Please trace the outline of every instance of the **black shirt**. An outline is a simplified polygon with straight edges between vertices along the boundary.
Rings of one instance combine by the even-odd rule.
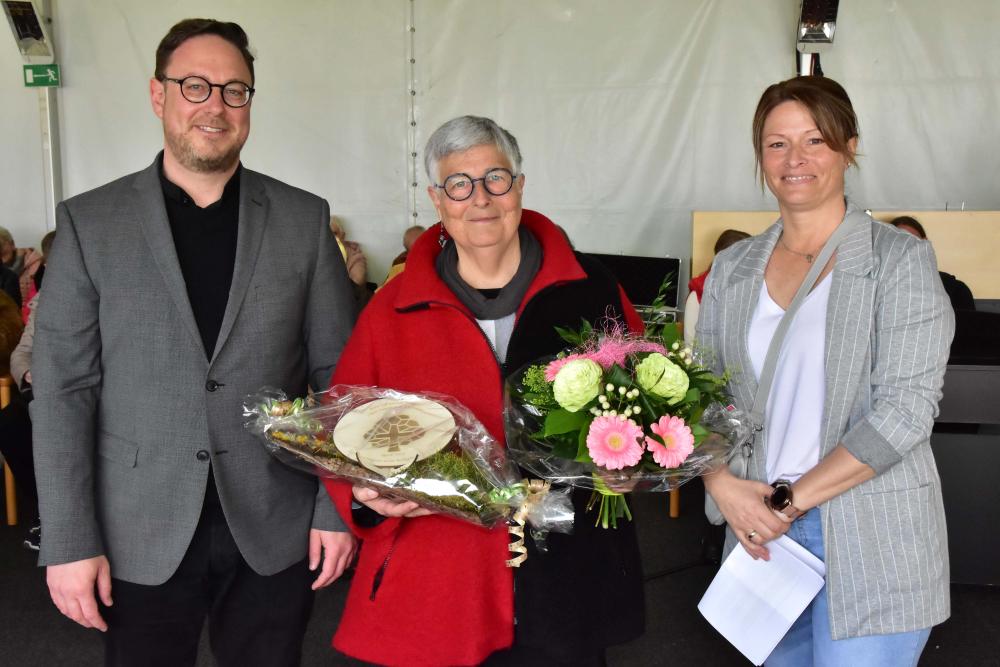
[[[206,355],[210,359],[214,352],[228,300],[235,262],[238,231],[241,165],[227,183],[220,200],[201,209],[184,190],[167,179],[164,173],[161,156],[159,163],[159,174],[169,222],[181,271],[185,282],[190,303],[202,340]]]

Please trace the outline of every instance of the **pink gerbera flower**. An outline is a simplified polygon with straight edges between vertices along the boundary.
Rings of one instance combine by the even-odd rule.
[[[610,470],[618,470],[635,465],[640,461],[644,450],[640,443],[643,433],[641,428],[631,419],[622,420],[615,416],[602,416],[594,419],[590,426],[586,440],[589,453],[594,463]]]
[[[653,454],[654,461],[665,468],[675,468],[681,465],[693,451],[694,438],[690,429],[682,418],[672,416],[664,416],[649,426],[651,431],[662,439],[662,443],[650,437],[645,437],[646,448]]]

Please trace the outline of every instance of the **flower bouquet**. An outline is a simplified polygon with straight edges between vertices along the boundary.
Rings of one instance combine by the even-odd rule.
[[[519,513],[537,529],[567,532],[571,528],[573,513],[567,495],[556,492],[539,495],[521,477],[501,445],[492,437],[470,411],[451,397],[432,393],[416,394],[367,386],[335,385],[329,390],[306,399],[289,399],[282,391],[266,388],[244,400],[245,427],[262,438],[269,451],[284,463],[319,476],[337,478],[378,490],[381,495],[414,502],[435,512],[485,526],[492,526]]]
[[[725,390],[726,380],[701,364],[695,352],[684,345],[675,324],[662,327],[657,335],[644,338],[626,335],[618,326],[600,334],[586,325],[582,333],[559,329],[559,333],[575,346],[567,353],[533,362],[507,379],[505,413],[508,451],[521,467],[547,480],[594,490],[589,507],[598,506],[597,524],[614,528],[621,517],[632,519],[623,491],[668,491],[728,460],[749,431],[747,417],[730,405]]]

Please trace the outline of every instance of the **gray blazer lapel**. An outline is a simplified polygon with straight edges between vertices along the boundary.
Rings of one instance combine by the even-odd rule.
[[[727,370],[741,375],[739,381],[729,385],[739,394],[734,398],[748,409],[753,403],[758,384],[749,352],[748,341],[750,324],[759,299],[764,280],[764,272],[781,231],[780,220],[763,233],[753,238],[746,252],[733,269],[725,289],[724,299],[726,303],[723,309],[725,316],[724,326],[725,348],[735,354],[735,364],[727,360]],[[765,467],[766,457],[762,456],[764,443],[758,438],[750,476],[755,479],[766,479]]]
[[[226,309],[213,355],[213,362],[225,344],[232,330],[243,303],[252,278],[264,233],[269,209],[269,201],[262,181],[256,173],[244,168],[241,172],[239,216],[237,246],[234,271]]]
[[[871,358],[870,351],[872,320],[868,315],[875,312],[874,303],[875,291],[872,224],[878,224],[848,201],[847,217],[854,216],[852,229],[839,246],[833,271],[826,318],[825,363],[826,376],[825,387],[826,394],[821,435],[821,455],[825,456],[837,445],[861,385],[856,379],[860,373],[870,371]]]
[[[188,330],[198,348],[204,353],[202,339],[191,307],[168,219],[159,174],[158,161],[154,161],[150,167],[137,174],[134,186],[136,198],[132,204],[134,209],[133,215],[139,222],[150,249],[155,263],[161,274],[168,293],[174,301],[183,324]]]

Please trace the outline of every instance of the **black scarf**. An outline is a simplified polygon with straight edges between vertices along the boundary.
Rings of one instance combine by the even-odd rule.
[[[542,260],[542,249],[535,236],[522,225],[518,229],[521,258],[516,272],[508,284],[501,288],[496,298],[488,299],[476,289],[468,285],[461,277],[458,270],[458,254],[454,240],[449,240],[436,259],[436,269],[439,276],[465,306],[480,320],[495,320],[516,312],[529,286],[540,268]]]

